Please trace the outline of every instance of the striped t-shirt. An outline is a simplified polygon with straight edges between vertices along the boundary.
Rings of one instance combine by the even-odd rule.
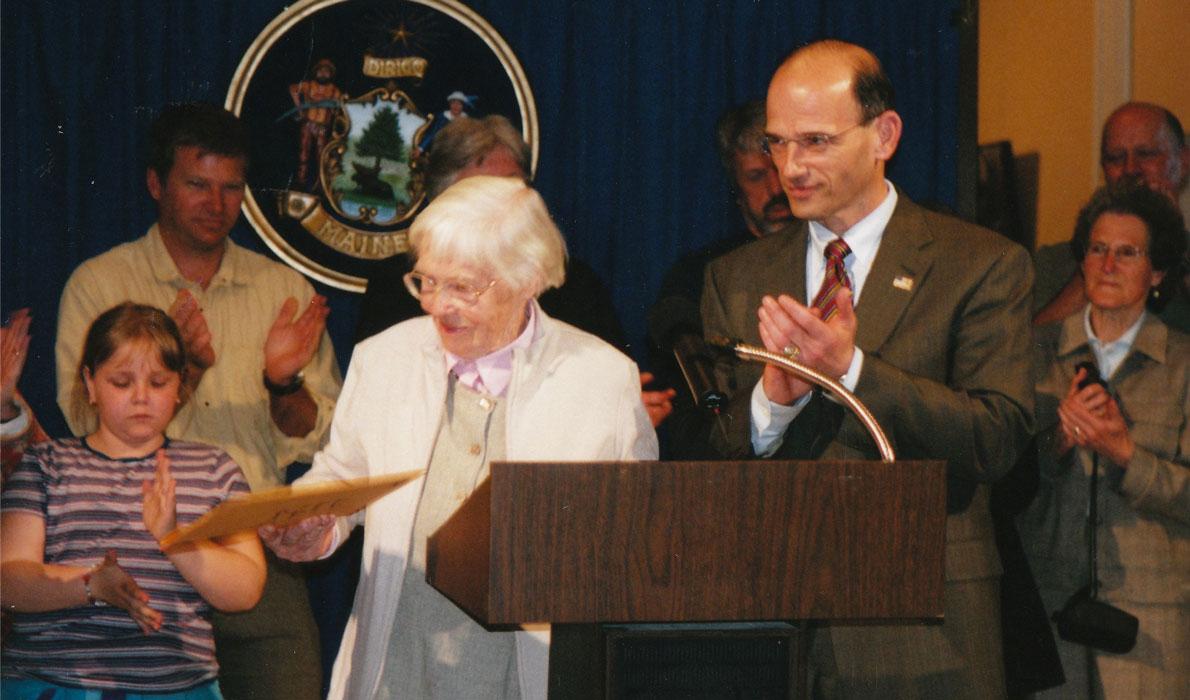
[[[123,569],[150,595],[150,606],[163,615],[163,626],[146,636],[124,609],[106,606],[81,606],[43,613],[16,613],[4,647],[2,673],[5,678],[33,678],[61,685],[142,692],[179,692],[210,681],[217,675],[209,607],[160,550],[142,522],[142,481],[155,477],[156,455],[131,459],[112,459],[89,448],[81,439],[71,438],[31,446],[5,485],[0,505],[4,513],[29,512],[45,519],[44,563],[91,567],[113,548]],[[198,443],[167,441],[165,447],[176,483],[177,525],[190,523],[233,494],[250,492],[237,464],[221,449]]]

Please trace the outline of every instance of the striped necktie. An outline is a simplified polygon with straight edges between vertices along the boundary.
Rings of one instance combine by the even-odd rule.
[[[837,294],[841,288],[845,287],[851,290],[851,284],[843,261],[851,251],[846,242],[841,238],[836,238],[827,245],[825,249],[826,264],[824,277],[820,288],[811,305],[822,310],[822,320],[827,321],[837,313]]]

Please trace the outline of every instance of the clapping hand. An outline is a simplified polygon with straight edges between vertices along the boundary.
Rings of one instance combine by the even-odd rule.
[[[760,337],[767,350],[786,355],[797,361],[832,377],[842,377],[849,369],[854,353],[857,322],[852,303],[852,292],[848,289],[840,289],[836,297],[838,313],[827,321],[821,320],[822,310],[804,305],[787,295],[764,297],[758,311]],[[766,365],[762,380],[765,394],[773,403],[791,405],[811,390],[811,385],[771,365]]]
[[[158,449],[156,453],[156,472],[153,480],[143,480],[142,485],[142,498],[143,504],[142,519],[146,528],[158,542],[176,527],[176,483],[170,472],[170,461],[164,449]]]
[[[1121,468],[1126,468],[1132,457],[1135,448],[1125,420],[1116,402],[1102,385],[1093,383],[1082,388],[1078,387],[1085,377],[1086,370],[1080,369],[1072,379],[1066,395],[1059,404],[1058,413],[1060,422],[1058,446],[1059,455],[1076,446],[1091,450],[1105,457]]]
[[[90,591],[95,600],[127,611],[144,634],[149,634],[161,628],[163,615],[149,606],[149,596],[119,564],[114,550],[108,550],[105,557],[90,573]]]
[[[29,332],[31,318],[28,307],[14,311],[10,317],[8,325],[0,328],[0,410],[2,410],[4,420],[10,420],[16,417],[18,410],[15,404],[16,386],[20,378],[27,355],[30,337]]]
[[[283,385],[292,380],[310,361],[318,348],[329,311],[324,296],[314,295],[306,309],[295,319],[298,303],[293,297],[286,299],[269,331],[264,348],[266,377],[274,384]]]
[[[655,380],[653,373],[643,372],[639,374],[642,387],[641,397],[646,411],[654,428],[658,427],[673,411],[672,399],[676,396],[676,390],[672,388],[657,390],[649,390],[643,388]]]
[[[212,343],[212,336],[200,306],[189,290],[181,288],[168,312],[178,326],[185,348],[188,361],[196,367],[200,372],[215,364],[216,358]]]

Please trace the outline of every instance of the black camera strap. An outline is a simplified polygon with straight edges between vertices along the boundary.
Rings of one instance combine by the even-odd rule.
[[[1091,458],[1091,471],[1089,485],[1089,494],[1087,514],[1087,536],[1089,551],[1089,558],[1088,583],[1090,590],[1090,599],[1097,600],[1099,585],[1097,567],[1098,497],[1099,477],[1099,456],[1097,452],[1092,451]]]
[[[1120,654],[1129,652],[1135,645],[1138,629],[1137,617],[1098,599],[1099,586],[1098,571],[1099,482],[1099,454],[1090,449],[1091,470],[1089,479],[1086,531],[1088,554],[1087,585],[1072,595],[1063,608],[1054,615],[1060,637],[1064,640],[1086,646],[1088,697],[1094,696],[1096,661],[1094,649]],[[1080,363],[1077,369],[1086,369],[1086,375],[1080,383],[1080,388],[1092,382],[1099,383],[1109,392],[1093,363]]]

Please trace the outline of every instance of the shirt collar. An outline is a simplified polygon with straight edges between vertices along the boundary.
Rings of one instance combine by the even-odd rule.
[[[809,246],[808,260],[813,265],[812,274],[808,279],[821,280],[825,264],[823,260],[826,246],[837,237],[843,237],[851,251],[844,262],[852,279],[854,298],[857,303],[868,273],[873,263],[885,230],[895,210],[898,200],[896,188],[885,178],[887,194],[880,204],[863,218],[841,234],[836,234],[817,221],[809,221]],[[815,294],[818,285],[806,285],[814,287],[808,293]]]
[[[149,241],[148,257],[154,274],[159,281],[179,288],[192,285],[178,270],[164,243],[158,224],[155,223],[150,229],[148,237]],[[245,251],[233,242],[229,237],[224,240],[225,251],[219,268],[206,289],[223,284],[250,285],[253,281],[250,274],[246,274],[243,258]]]
[[[1088,304],[1085,308],[1083,314],[1083,328],[1086,335],[1088,344],[1095,358],[1101,374],[1105,378],[1111,378],[1131,349],[1149,312],[1143,311],[1134,323],[1115,341],[1103,342],[1096,337],[1093,331],[1090,319],[1092,305]]]
[[[474,390],[488,393],[495,396],[504,396],[511,381],[512,375],[514,352],[518,349],[528,348],[536,334],[536,327],[538,322],[536,304],[530,303],[528,307],[528,321],[523,331],[509,344],[493,352],[474,360],[467,360],[447,351],[445,354],[447,370],[454,373],[461,383]]]

